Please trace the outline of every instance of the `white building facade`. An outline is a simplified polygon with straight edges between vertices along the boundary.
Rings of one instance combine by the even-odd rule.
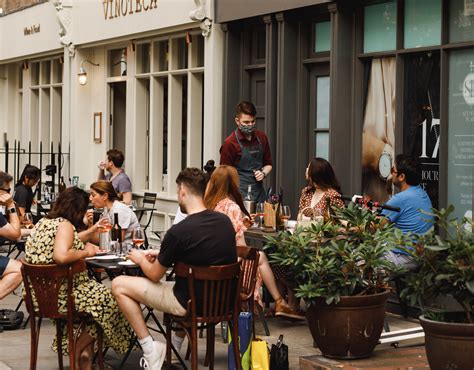
[[[175,179],[181,169],[189,166],[200,167],[209,159],[218,159],[222,135],[222,117],[223,37],[221,28],[212,24],[214,6],[211,1],[199,0],[65,0],[43,3],[0,17],[0,132],[4,133],[3,142],[8,141],[10,150],[19,144],[21,151],[44,152],[61,150],[61,174],[67,179],[78,175],[80,186],[86,188],[97,178],[97,165],[109,148],[118,148],[125,153],[125,170],[132,180],[134,195],[140,197],[146,191],[158,193],[157,209],[153,229],[167,229],[170,225],[177,207]],[[9,173],[19,170],[28,162],[39,165],[39,155],[20,154],[16,161],[9,155]],[[42,155],[42,168],[49,163],[49,155]],[[82,67],[86,74],[82,85],[78,75]],[[0,158],[1,165],[6,167],[4,158]]]

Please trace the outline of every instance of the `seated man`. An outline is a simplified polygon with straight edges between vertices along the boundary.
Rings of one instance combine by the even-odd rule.
[[[165,276],[166,270],[178,262],[199,266],[222,265],[237,262],[235,235],[234,229],[229,218],[223,214],[209,210],[204,206],[203,199],[206,183],[206,177],[203,172],[195,168],[187,168],[180,172],[176,180],[177,184],[178,202],[182,211],[188,215],[185,219],[168,230],[161,244],[161,251],[151,250],[146,251],[132,250],[129,257],[134,262],[139,265],[146,277],[140,277],[120,276],[113,280],[112,290],[122,311],[136,333],[144,353],[144,359],[149,369],[161,369],[165,356],[166,344],[153,340],[148,330],[140,306],[140,302],[159,311],[181,316],[186,315],[188,299],[186,279],[178,279],[174,282],[159,281]]]
[[[392,171],[392,180],[394,185],[400,188],[401,191],[393,196],[386,204],[392,206],[400,208],[400,212],[396,212],[383,209],[382,214],[398,228],[404,233],[410,232],[420,234],[426,233],[433,225],[430,221],[432,217],[421,212],[432,212],[432,203],[427,193],[419,185],[421,172],[416,161],[409,157],[404,155],[397,155]],[[405,251],[398,249],[394,249],[387,254],[387,259],[397,265],[402,266],[410,270],[416,269],[416,265],[410,257]]]
[[[124,155],[119,149],[111,149],[106,152],[107,156],[106,161],[100,162],[98,180],[106,180],[112,183],[112,185],[123,202],[128,205],[132,203],[132,188],[131,181],[122,168],[124,161]],[[105,169],[109,173],[105,175]]]
[[[12,196],[10,195],[12,178],[9,174],[0,171],[0,205],[4,207],[8,216],[8,221],[4,214],[0,212],[0,238],[12,240],[16,240],[21,236],[20,223]],[[0,299],[2,299],[14,290],[22,282],[21,269],[21,262],[2,256],[0,256]]]

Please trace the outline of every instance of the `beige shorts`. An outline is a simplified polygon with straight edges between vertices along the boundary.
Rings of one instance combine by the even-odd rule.
[[[152,307],[157,310],[161,312],[169,313],[178,316],[185,316],[187,311],[182,306],[179,302],[174,294],[173,289],[175,282],[168,282],[166,281],[155,283],[145,278],[146,282],[144,288],[144,304]]]

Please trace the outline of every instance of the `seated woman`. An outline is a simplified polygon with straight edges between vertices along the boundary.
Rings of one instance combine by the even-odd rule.
[[[322,158],[316,157],[308,165],[306,172],[306,178],[310,184],[302,190],[299,202],[299,208],[298,215],[302,214],[303,216],[310,217],[319,214],[327,220],[330,216],[330,206],[335,205],[343,208],[344,203],[341,197],[341,188],[330,163],[326,160]]]
[[[83,218],[86,212],[88,204],[88,194],[82,190],[77,188],[68,188],[58,196],[52,210],[36,224],[25,246],[25,261],[32,264],[70,264],[80,259],[95,255],[97,247],[89,243],[85,244],[80,240],[77,231],[85,229]],[[109,288],[89,278],[87,271],[74,274],[74,292],[75,304],[78,310],[91,314],[95,322],[103,328],[105,347],[111,346],[115,350],[122,353],[126,352],[131,338],[131,329],[122,314]],[[91,369],[92,363],[92,354],[96,333],[96,326],[90,326],[79,336],[76,346],[78,357],[76,361],[80,369]],[[60,307],[66,307],[66,289],[60,291],[59,302]],[[67,353],[67,336],[65,331],[62,338],[62,347]],[[53,350],[57,351],[57,342],[53,340]]]
[[[122,240],[131,240],[133,230],[139,226],[139,222],[136,215],[131,208],[118,200],[118,196],[111,183],[105,180],[100,180],[93,183],[90,187],[90,201],[95,208],[107,208],[109,216],[109,221],[112,225],[114,222],[114,213],[118,213],[118,222],[122,229],[123,235]],[[88,220],[91,224],[92,218],[92,213],[88,212]]]
[[[237,245],[247,245],[243,234],[246,229],[243,220],[242,212],[248,216],[248,213],[244,206],[238,183],[239,181],[238,173],[234,167],[225,165],[220,165],[212,174],[205,193],[204,202],[207,208],[226,214],[232,222],[236,233],[236,239]],[[260,252],[259,265],[259,272],[267,288],[275,302],[275,316],[284,316],[297,319],[305,319],[303,316],[288,306],[286,302],[282,297],[276,285],[275,279],[265,253]]]
[[[27,164],[24,169],[18,181],[15,186],[14,199],[15,203],[17,207],[20,220],[23,226],[27,226],[27,220],[24,219],[25,213],[30,213],[34,198],[34,193],[32,189],[38,182],[40,179],[41,172],[37,167]]]

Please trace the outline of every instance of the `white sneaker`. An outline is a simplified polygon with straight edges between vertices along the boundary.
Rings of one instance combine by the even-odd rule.
[[[144,355],[140,360],[140,365],[143,369],[156,370],[161,370],[164,360],[166,356],[166,344],[158,341],[153,342],[154,349],[150,356]]]

